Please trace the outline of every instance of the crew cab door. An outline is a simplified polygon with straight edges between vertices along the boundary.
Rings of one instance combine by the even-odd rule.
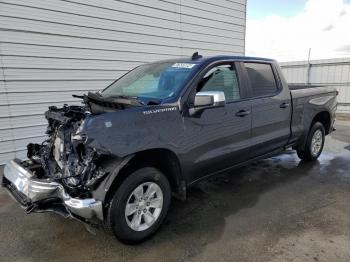
[[[251,157],[255,157],[263,155],[284,147],[288,142],[290,135],[291,107],[291,96],[288,88],[283,88],[282,84],[278,76],[278,71],[274,68],[273,64],[265,63],[245,62],[244,67],[246,71],[250,89],[252,105],[252,144]]]
[[[190,169],[190,180],[194,181],[202,177],[244,161],[249,158],[249,153],[251,130],[251,101],[244,101],[246,95],[246,89],[239,77],[239,70],[234,62],[226,62],[213,65],[209,67],[204,71],[195,84],[195,92],[204,92],[219,91],[224,92],[226,100],[225,106],[206,109],[198,115],[184,117],[184,121],[185,135],[188,140],[188,150],[186,153],[187,162]]]

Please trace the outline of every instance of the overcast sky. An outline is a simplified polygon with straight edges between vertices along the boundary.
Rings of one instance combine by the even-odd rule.
[[[288,61],[307,60],[309,47],[311,50],[311,59],[350,57],[350,0],[248,0],[247,17],[246,55],[253,56],[260,56],[274,58],[280,61]]]

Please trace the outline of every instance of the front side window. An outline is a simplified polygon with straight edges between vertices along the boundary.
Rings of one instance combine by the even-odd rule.
[[[238,80],[236,70],[232,64],[225,65],[220,65],[213,68],[208,71],[199,83],[197,88],[197,92],[212,91],[221,91],[225,93],[226,102],[231,102],[235,101],[240,100],[240,92]]]
[[[113,83],[111,85],[101,92],[101,95],[107,97],[114,97],[123,96],[143,98],[165,99],[174,95],[185,84],[187,79],[196,66],[196,63],[185,63],[163,62],[161,63],[155,63],[142,65],[134,69]]]
[[[270,64],[258,63],[245,63],[245,67],[247,71],[248,75],[250,81],[253,94],[254,97],[265,96],[275,94],[278,90],[278,88],[276,82],[271,65]]]

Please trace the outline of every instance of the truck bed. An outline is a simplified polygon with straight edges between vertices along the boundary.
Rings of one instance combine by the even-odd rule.
[[[307,119],[316,115],[322,107],[330,108],[330,112],[335,113],[337,107],[336,96],[336,89],[332,87],[325,86],[295,85],[289,85],[290,93],[291,93],[292,107],[291,135],[291,140],[297,139],[299,137],[303,137],[303,133],[307,131],[311,120]],[[332,124],[330,122],[328,127],[325,127],[328,134],[331,131],[326,129],[331,128]]]

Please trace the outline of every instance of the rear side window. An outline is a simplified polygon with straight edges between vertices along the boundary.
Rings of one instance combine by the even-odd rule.
[[[270,95],[272,95],[277,92],[278,89],[271,65],[270,64],[258,63],[245,63],[245,65],[251,85],[253,94],[254,97]]]

